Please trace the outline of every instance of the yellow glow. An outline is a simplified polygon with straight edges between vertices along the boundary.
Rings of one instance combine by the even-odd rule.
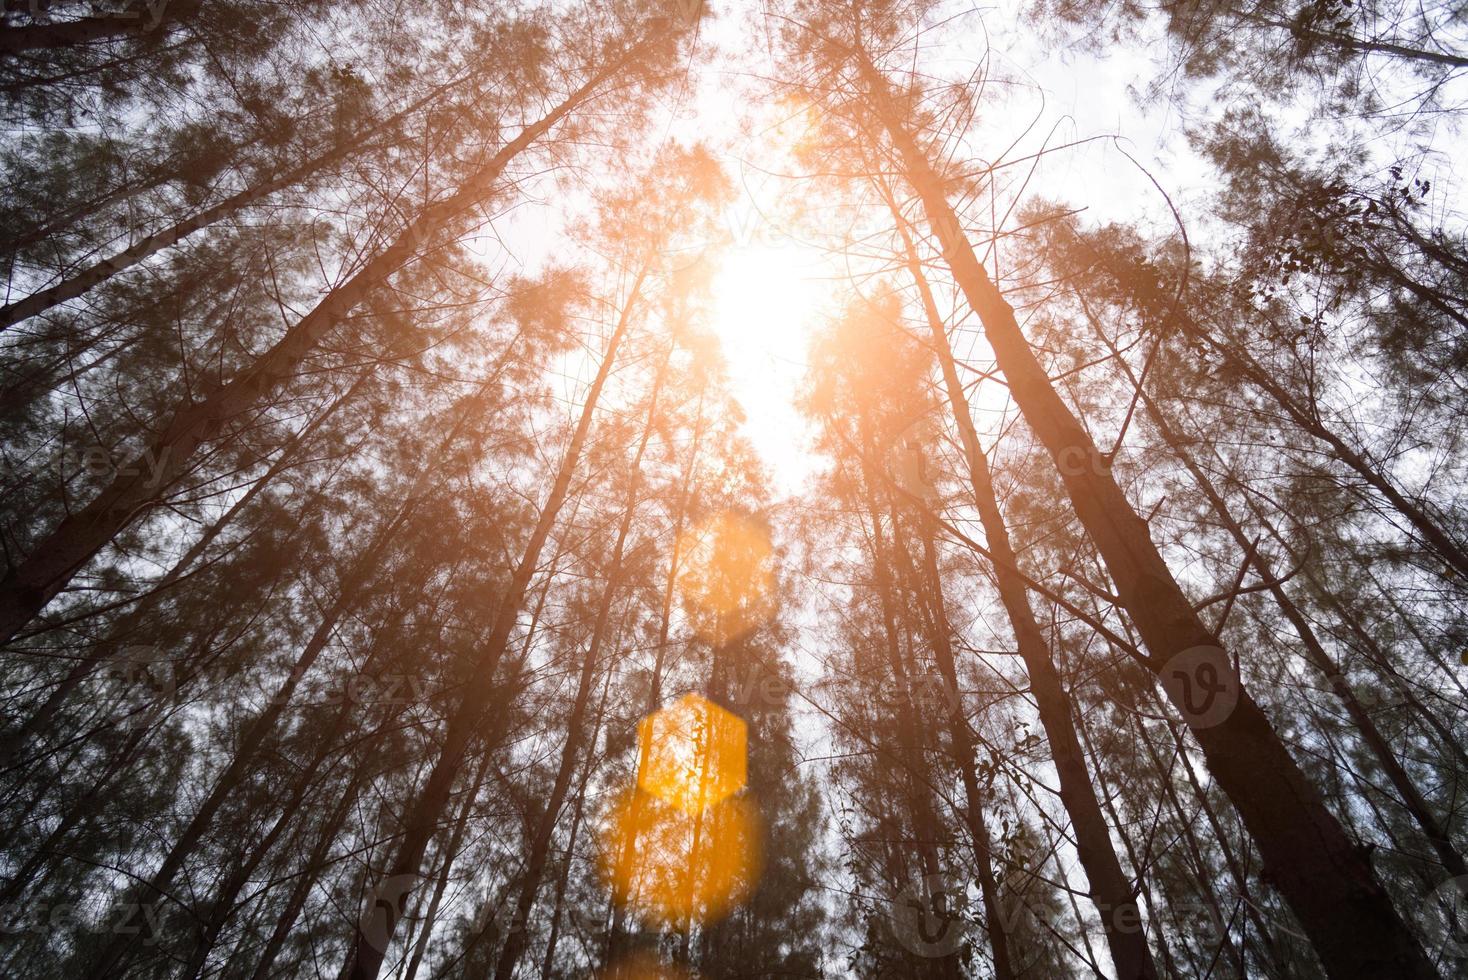
[[[744,518],[726,514],[701,523],[685,533],[677,551],[684,557],[677,585],[694,634],[716,645],[728,644],[766,621],[775,609],[775,580],[772,550],[768,535],[761,527]]]
[[[600,867],[616,901],[655,922],[682,930],[717,921],[752,892],[762,870],[762,824],[755,804],[741,796],[730,797],[694,816],[636,789],[617,800],[600,840]]]
[[[640,756],[638,778],[640,789],[693,816],[742,789],[746,783],[746,723],[740,718],[697,694],[690,694],[642,720],[638,727]]]

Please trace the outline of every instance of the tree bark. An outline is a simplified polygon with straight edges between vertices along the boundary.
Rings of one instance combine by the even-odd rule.
[[[72,274],[60,282],[0,308],[0,331],[81,295],[152,256],[180,242],[195,232],[211,225],[281,190],[322,171],[367,146],[374,137],[405,119],[452,87],[452,83],[438,87],[406,108],[351,139],[274,177],[240,191],[212,206],[145,237],[129,247]]]
[[[1353,842],[1291,757],[1262,710],[1240,684],[1236,706],[1222,723],[1192,727],[1213,775],[1239,811],[1259,847],[1268,873],[1296,914],[1332,978],[1375,978],[1387,973],[1424,980],[1436,980],[1437,973],[1374,874],[1362,849]],[[865,61],[860,66],[879,122],[888,133],[965,299],[977,315],[1022,415],[1055,462],[1077,514],[1108,567],[1118,594],[1149,650],[1149,668],[1160,673],[1174,656],[1195,647],[1217,648],[1219,642],[1197,614],[1152,542],[1147,524],[1131,506],[1110,473],[1109,465],[1055,390],[1020,329],[1012,309],[983,268],[961,229],[932,165],[891,110],[892,99],[885,79]]]
[[[256,362],[227,383],[213,387],[201,400],[184,402],[148,450],[119,471],[117,478],[81,510],[69,515],[17,565],[9,568],[0,584],[0,644],[8,643],[70,580],[75,573],[141,513],[158,503],[166,489],[184,475],[196,450],[229,422],[285,383],[319,341],[378,286],[412,259],[424,244],[436,238],[448,224],[490,194],[507,165],[583,102],[631,58],[630,54],[589,79],[561,104],[517,135],[448,198],[424,209],[396,240],[365,263],[352,277],[335,288]]]
[[[434,834],[471,739],[491,701],[493,681],[542,550],[566,496],[590,429],[594,412],[621,343],[627,333],[647,269],[638,274],[589,391],[571,441],[535,527],[510,580],[505,589],[481,658],[447,727],[439,753],[418,797],[408,805],[398,848],[385,874],[390,877],[416,877],[428,842]],[[380,949],[359,929],[342,971],[353,980],[375,980],[397,924],[392,922]]]

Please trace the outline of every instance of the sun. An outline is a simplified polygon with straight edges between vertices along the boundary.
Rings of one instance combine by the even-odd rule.
[[[793,493],[813,468],[808,451],[809,427],[794,405],[805,372],[808,341],[830,297],[832,277],[827,268],[828,259],[823,251],[788,240],[777,243],[757,242],[732,246],[723,254],[711,286],[712,325],[728,363],[731,393],[744,410],[746,421],[742,431],[769,466],[778,489]]]
[[[808,319],[817,312],[823,292],[817,265],[823,257],[817,250],[791,242],[784,244],[754,244],[732,247],[725,255],[713,281],[716,327],[731,356],[740,347],[789,353],[782,348],[809,335]]]

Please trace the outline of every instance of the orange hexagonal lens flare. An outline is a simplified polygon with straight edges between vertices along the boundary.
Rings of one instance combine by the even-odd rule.
[[[740,791],[747,782],[747,727],[744,720],[697,694],[689,694],[638,722],[639,748],[638,785],[645,792],[692,816]]]
[[[637,789],[622,796],[613,808],[601,839],[600,866],[616,901],[660,924],[686,931],[693,923],[707,923],[719,920],[752,892],[762,869],[762,826],[756,806],[744,797],[730,797],[696,814],[687,813]]]
[[[715,645],[727,644],[767,621],[775,609],[775,578],[772,546],[765,530],[747,519],[725,514],[699,525],[681,536],[677,549],[683,557],[678,582],[683,606],[695,634]]]

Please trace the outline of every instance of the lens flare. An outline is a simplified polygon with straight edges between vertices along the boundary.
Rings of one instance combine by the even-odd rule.
[[[756,803],[740,793],[747,781],[747,725],[742,719],[698,694],[688,694],[640,721],[637,787],[616,800],[600,836],[599,864],[615,901],[656,923],[686,931],[696,924],[717,921],[750,895],[761,874],[763,828]]]
[[[600,866],[616,901],[658,923],[685,931],[693,925],[716,922],[751,894],[762,870],[762,824],[755,804],[743,797],[730,797],[693,815],[640,790],[634,790],[617,800],[601,838]]]
[[[638,786],[644,791],[692,816],[740,791],[746,784],[747,725],[741,718],[696,694],[688,694],[638,723],[639,749]]]

